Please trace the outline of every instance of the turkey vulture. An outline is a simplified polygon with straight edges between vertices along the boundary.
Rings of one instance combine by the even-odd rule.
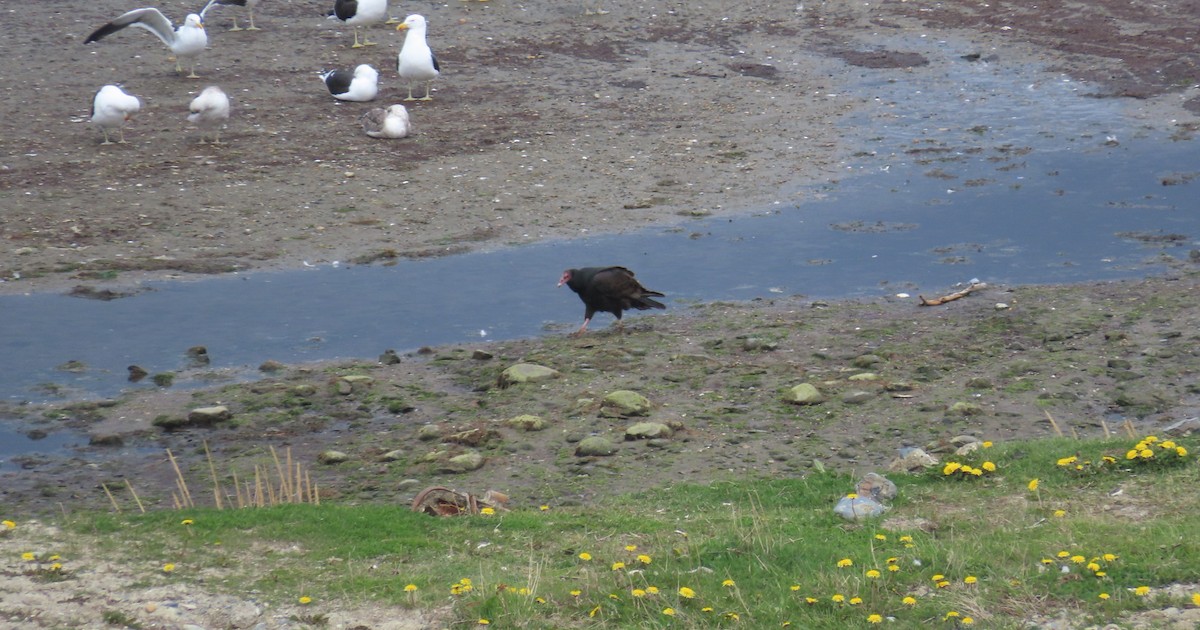
[[[567,269],[561,276],[558,286],[565,284],[578,294],[585,305],[585,320],[575,335],[583,334],[596,311],[610,312],[617,317],[617,325],[621,326],[622,311],[630,309],[646,310],[651,308],[666,309],[665,305],[650,297],[665,297],[663,293],[646,289],[636,279],[633,272],[619,265],[609,267],[590,267],[578,269]]]

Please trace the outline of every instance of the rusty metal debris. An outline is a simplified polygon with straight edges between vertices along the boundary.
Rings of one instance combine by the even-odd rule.
[[[435,516],[453,516],[465,514],[476,515],[486,508],[508,511],[505,506],[509,496],[493,490],[488,490],[481,498],[469,493],[438,486],[425,489],[416,496],[412,503],[412,511],[421,512]]]

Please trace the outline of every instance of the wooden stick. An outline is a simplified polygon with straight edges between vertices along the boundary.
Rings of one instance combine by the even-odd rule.
[[[114,497],[105,483],[102,482],[102,487],[104,491],[109,499],[112,505],[117,513],[121,513],[121,510]]]
[[[987,287],[986,283],[973,283],[963,289],[940,297],[927,299],[919,294],[920,306],[933,306],[943,304],[963,298],[973,292]]]
[[[125,483],[128,489],[142,513],[145,513],[146,511],[136,492],[131,484],[128,479],[125,479]]]
[[[1048,411],[1043,410],[1045,415],[1051,424],[1058,437],[1065,437],[1061,429],[1057,423]]]

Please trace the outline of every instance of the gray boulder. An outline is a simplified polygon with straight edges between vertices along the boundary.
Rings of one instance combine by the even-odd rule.
[[[503,388],[518,384],[541,382],[559,377],[560,373],[552,368],[530,363],[520,363],[506,368],[498,378],[498,385]]]

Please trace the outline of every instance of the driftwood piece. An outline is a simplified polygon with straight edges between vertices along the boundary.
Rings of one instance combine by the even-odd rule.
[[[504,505],[509,498],[502,493],[490,490],[481,498],[469,493],[462,492],[438,486],[425,489],[416,496],[412,503],[413,511],[426,513],[435,516],[453,516],[463,514],[478,515],[482,509],[489,507],[498,510],[508,510]]]
[[[963,298],[973,292],[986,288],[987,284],[980,282],[978,283],[973,283],[961,290],[939,297],[927,299],[923,296],[918,296],[920,300],[920,306],[933,306],[942,304]]]

